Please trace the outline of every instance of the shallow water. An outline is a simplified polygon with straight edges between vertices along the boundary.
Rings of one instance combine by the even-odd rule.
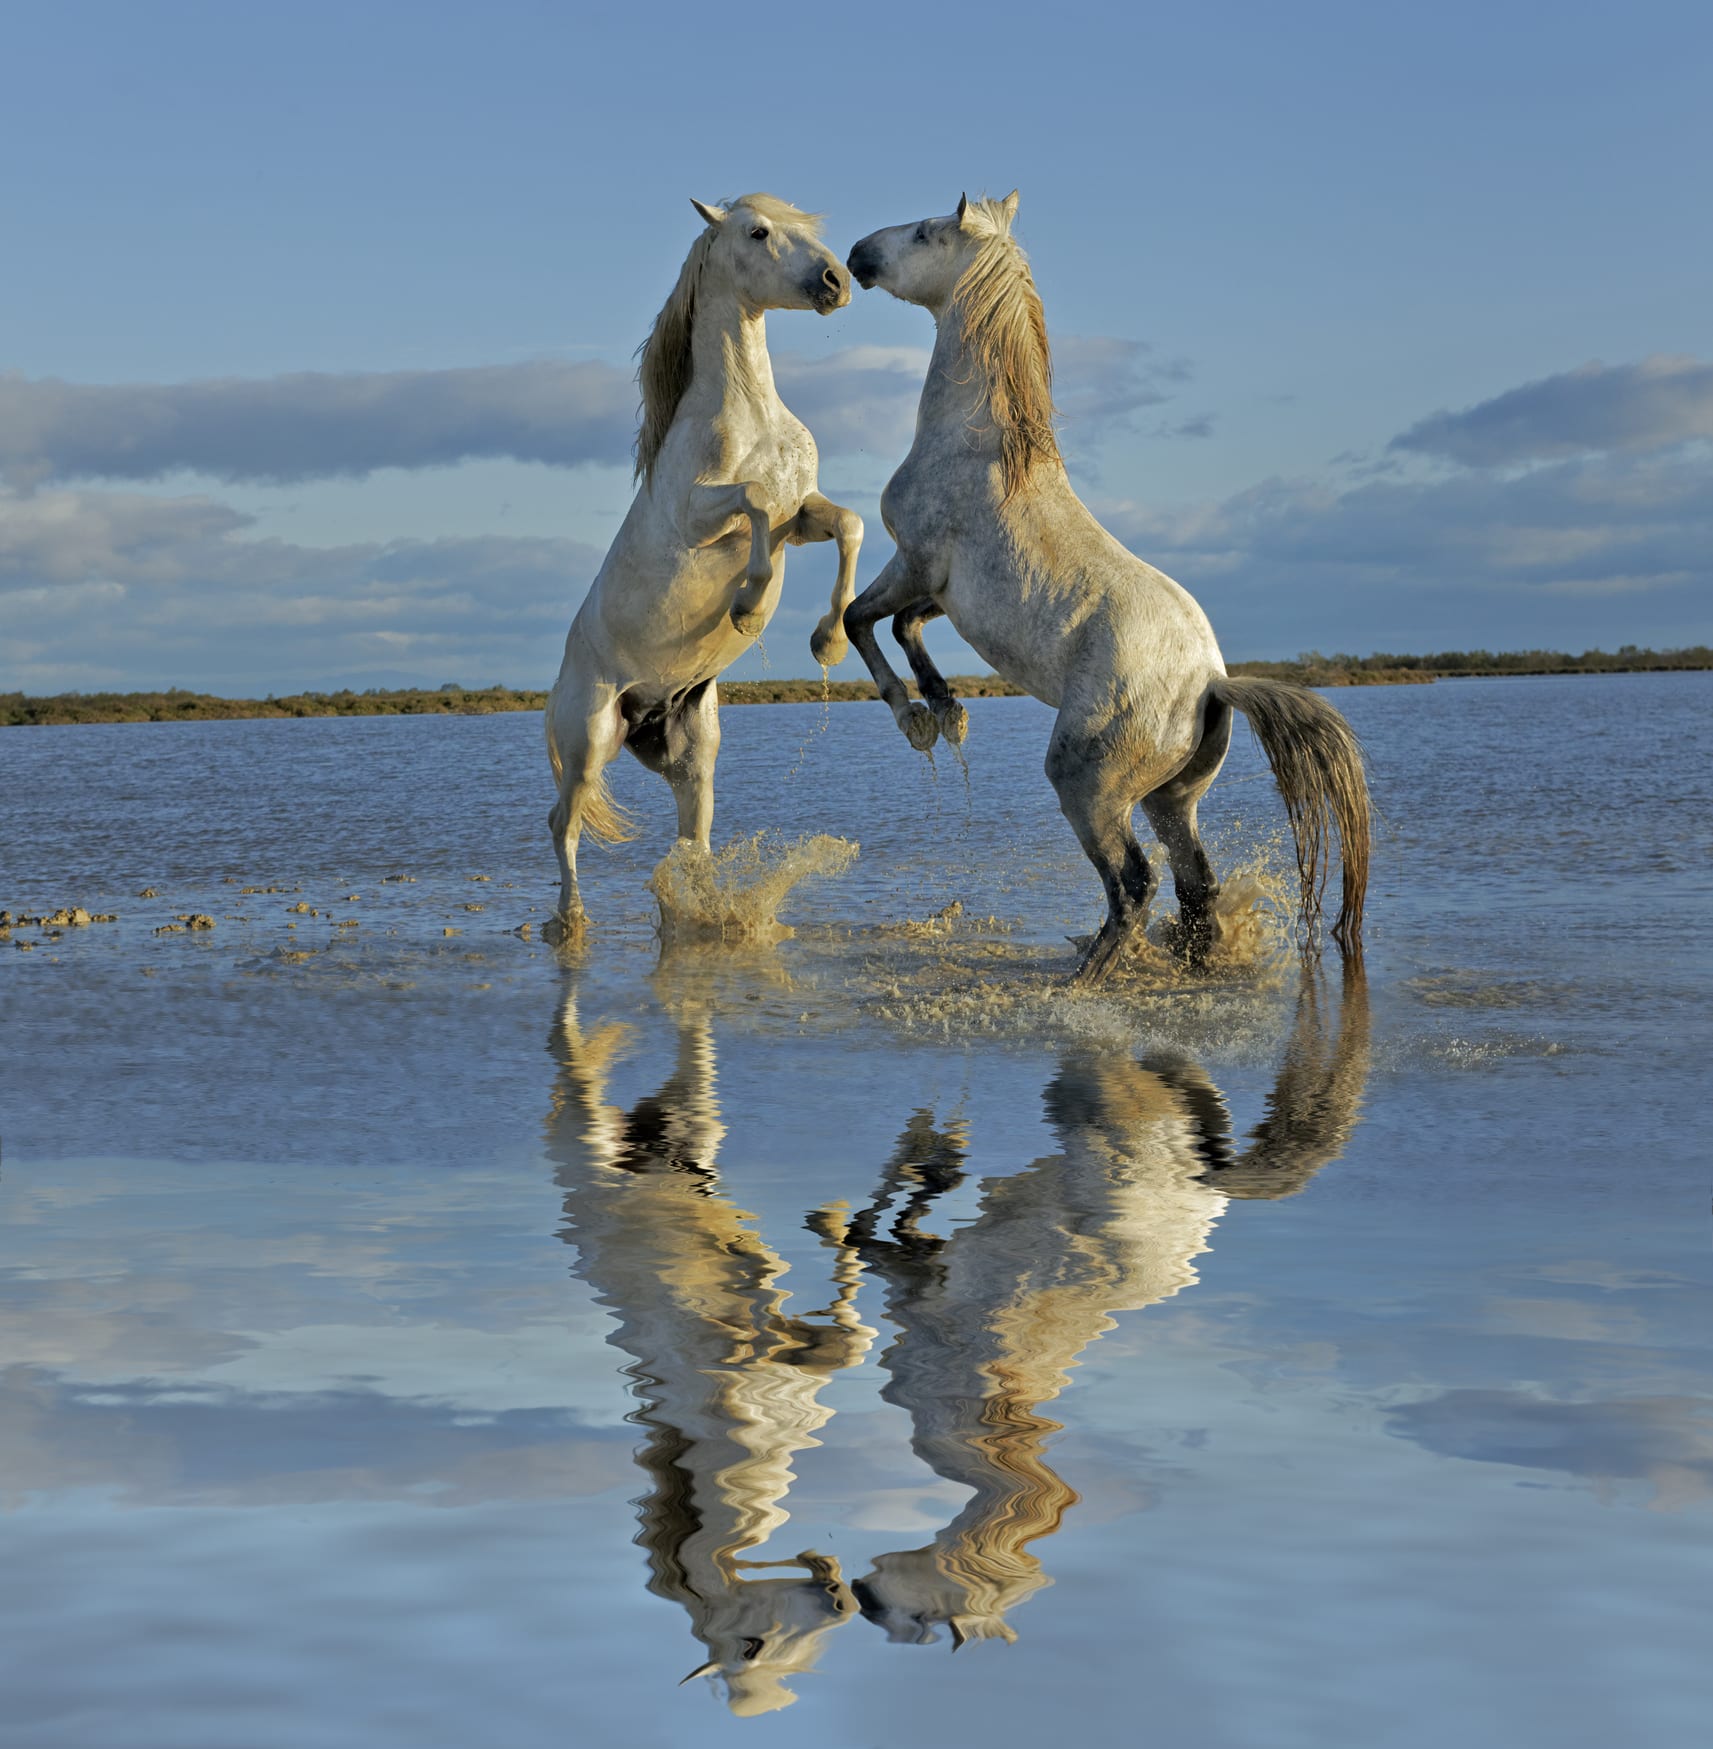
[[[670,841],[666,790],[628,762],[615,772],[642,838],[583,859],[595,932],[575,956],[539,941],[554,887],[537,716],[18,730],[0,736],[0,906],[33,915],[76,904],[118,919],[0,940],[0,1489],[6,1498],[0,1741],[36,1749],[618,1744],[1100,1741],[1146,1734],[1215,1748],[1703,1742],[1713,1689],[1704,1649],[1713,1503],[1705,911],[1713,881],[1713,675],[1521,680],[1335,693],[1369,744],[1384,813],[1364,984],[1302,979],[1274,921],[1217,977],[1185,982],[1154,955],[1098,1000],[1061,988],[1099,897],[1040,776],[1047,714],[1029,701],[973,701],[968,776],[913,756],[876,706],[727,710],[718,836],[826,834],[862,848],[783,900],[786,941],[658,946],[648,878]],[[1289,888],[1271,787],[1243,735],[1204,812],[1220,867]]]

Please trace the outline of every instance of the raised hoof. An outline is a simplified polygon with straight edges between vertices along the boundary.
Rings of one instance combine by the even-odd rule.
[[[849,650],[848,640],[841,629],[829,630],[818,626],[811,638],[811,658],[824,668],[836,667],[844,660]]]
[[[943,738],[952,746],[961,746],[965,740],[968,732],[969,722],[967,711],[960,701],[953,699],[932,707]]]
[[[759,636],[765,628],[766,620],[765,615],[758,610],[748,610],[734,606],[730,615],[732,623],[739,633],[746,637],[754,638]]]
[[[901,726],[912,747],[919,751],[928,752],[939,737],[940,728],[932,713],[921,704],[911,704]]]

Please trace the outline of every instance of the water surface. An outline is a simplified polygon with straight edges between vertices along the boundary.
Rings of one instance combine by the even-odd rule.
[[[22,729],[0,737],[0,906],[31,915],[78,903],[118,921],[0,940],[0,1482],[7,1510],[0,1741],[49,1749],[794,1741],[1011,1744],[1149,1736],[1209,1746],[1700,1743],[1713,1696],[1705,1655],[1713,1458],[1705,1064],[1713,676],[1558,677],[1336,693],[1369,745],[1384,813],[1365,982],[1302,978],[1288,951],[1188,984],[1149,964],[1098,1000],[1061,989],[1099,896],[1040,775],[1048,715],[1029,701],[974,701],[968,773],[912,755],[879,706],[727,710],[717,838],[774,828],[857,840],[859,860],[789,899],[787,942],[661,952],[645,880],[669,841],[668,792],[632,764],[614,768],[644,836],[584,860],[597,931],[575,957],[538,941],[554,886],[538,716]],[[1204,812],[1220,866],[1280,886],[1279,804],[1243,736]]]

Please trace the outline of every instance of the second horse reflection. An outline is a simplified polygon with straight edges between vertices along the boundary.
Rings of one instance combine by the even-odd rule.
[[[1356,1116],[1369,1060],[1366,991],[1351,973],[1335,1029],[1326,1027],[1316,983],[1306,980],[1266,1117],[1239,1150],[1218,1089],[1190,1062],[1083,1051],[1066,1056],[1043,1095],[1058,1151],[1018,1172],[980,1180],[976,1216],[944,1238],[928,1229],[934,1206],[968,1177],[966,1132],[920,1111],[909,1120],[869,1205],[852,1218],[840,1204],[813,1210],[806,1222],[831,1252],[832,1303],[794,1316],[780,1282],[787,1265],[722,1189],[715,1161],[723,1136],[707,1015],[679,1012],[675,1069],[656,1093],[626,1110],[607,1102],[604,1084],[626,1028],[585,1029],[568,999],[552,1044],[560,1069],[548,1132],[578,1269],[614,1313],[647,1438],[637,1458],[651,1483],[638,1508],[652,1591],[685,1607],[706,1657],[692,1674],[716,1677],[733,1712],[750,1716],[792,1704],[788,1679],[812,1670],[830,1632],[861,1614],[902,1643],[1016,1637],[1010,1614],[1050,1581],[1030,1546],[1055,1530],[1078,1496],[1047,1462],[1047,1443],[1061,1426],[1041,1411],[1061,1393],[1079,1354],[1114,1322],[1195,1282],[1195,1261],[1230,1198],[1290,1195],[1342,1150]],[[941,1479],[970,1490],[965,1506],[924,1546],[880,1554],[864,1576],[847,1581],[836,1559],[808,1549],[780,1561],[749,1558],[784,1524],[795,1456],[815,1444],[832,1415],[818,1397],[835,1372],[862,1364],[877,1334],[857,1313],[862,1274],[874,1275],[896,1335],[881,1357],[885,1397],[910,1416],[912,1449]]]

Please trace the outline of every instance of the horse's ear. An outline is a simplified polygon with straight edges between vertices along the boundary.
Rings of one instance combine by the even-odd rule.
[[[727,215],[726,210],[717,206],[706,204],[692,197],[690,202],[709,227],[717,226],[724,222]]]
[[[956,220],[961,230],[965,225],[970,205],[966,193],[961,192],[956,214]]]
[[[1008,227],[1014,219],[1019,206],[1019,191],[1015,188],[1004,200],[1001,204],[1005,222]]]

